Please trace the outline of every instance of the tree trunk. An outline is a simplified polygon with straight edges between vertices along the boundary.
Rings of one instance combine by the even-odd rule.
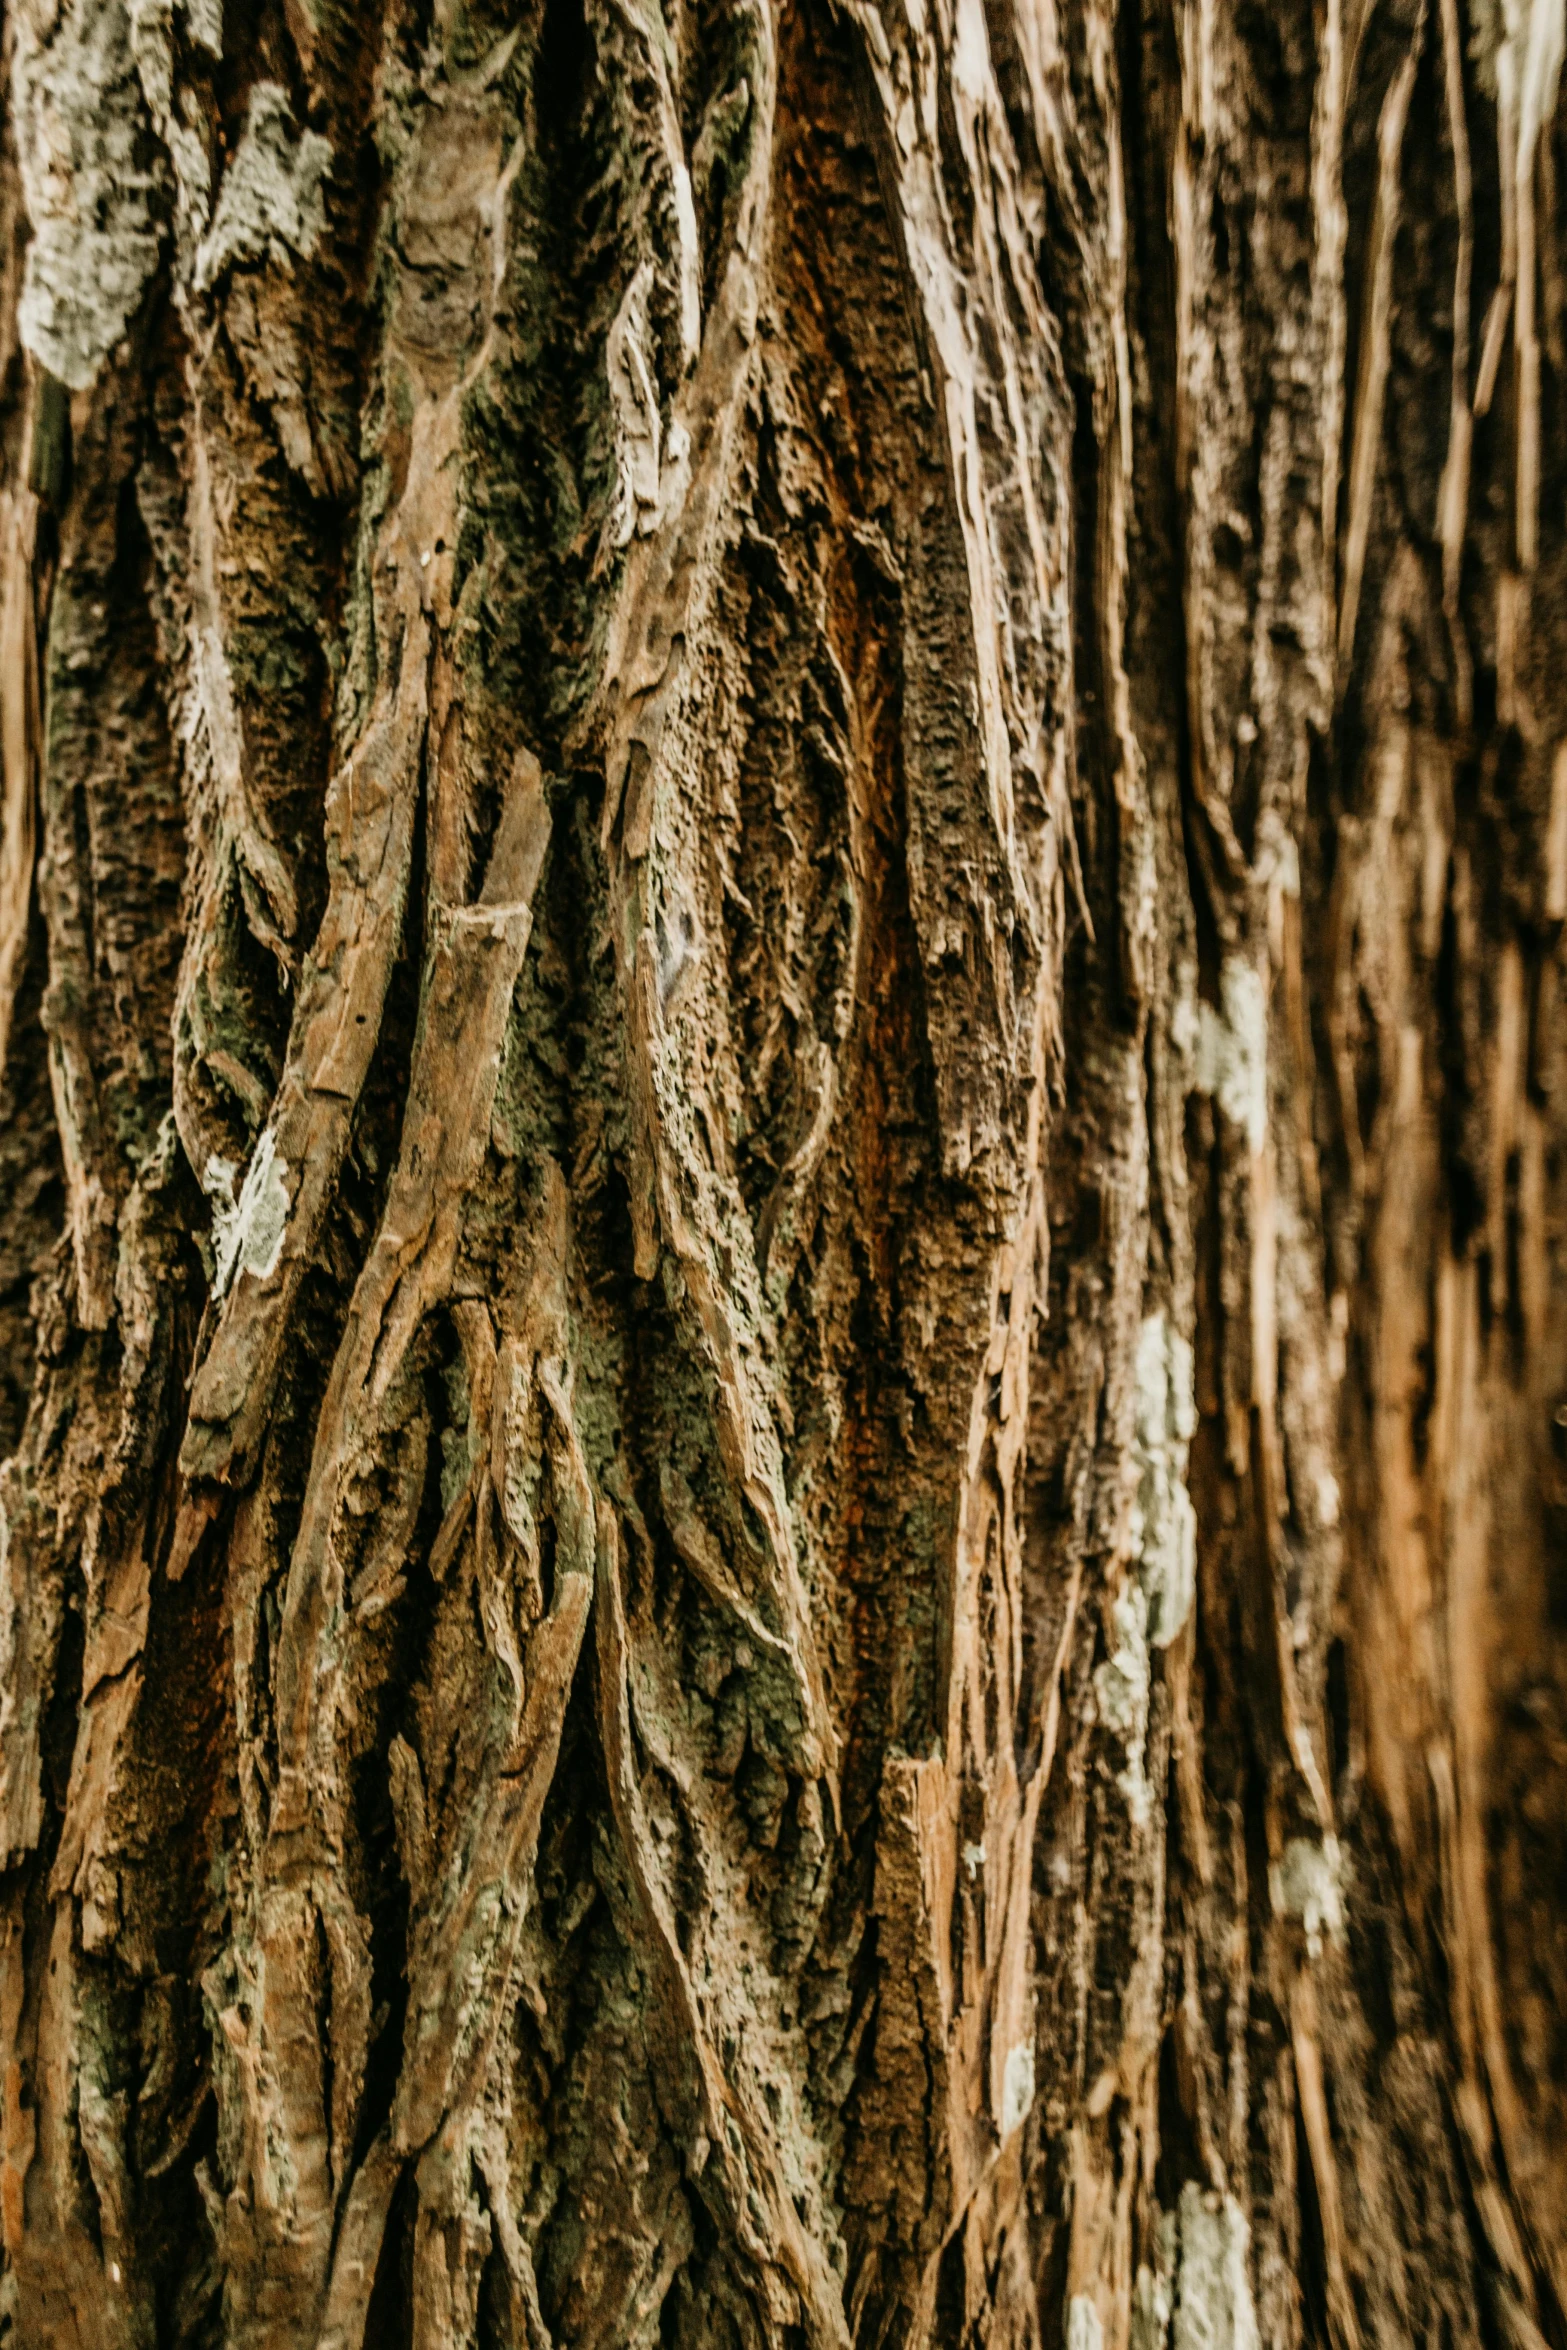
[[[15,2350],[241,2348],[667,2350],[1564,2350],[1567,2302],[1567,320],[1554,0],[461,0],[8,0],[0,325],[0,1317],[0,2341]]]

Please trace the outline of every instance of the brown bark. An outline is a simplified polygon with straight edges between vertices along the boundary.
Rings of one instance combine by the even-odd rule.
[[[877,0],[266,0],[10,0],[0,181],[0,1318],[0,2341],[35,2350],[223,2344],[606,2350],[1280,2350],[1567,2343],[1567,1040],[1567,487],[1559,0],[959,0],[903,11]]]

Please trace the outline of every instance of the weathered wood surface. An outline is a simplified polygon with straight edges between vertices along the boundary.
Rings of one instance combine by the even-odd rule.
[[[1538,2350],[1567,2342],[1567,309],[1559,0],[447,0],[9,0],[0,253],[0,2342],[19,2350],[261,2346],[672,2350]]]

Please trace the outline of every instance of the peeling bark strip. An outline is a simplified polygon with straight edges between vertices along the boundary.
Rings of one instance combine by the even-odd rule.
[[[6,22],[0,617],[0,2341],[24,2350],[653,2350],[1534,2349],[1567,2341],[1567,1031],[1567,537],[1564,0],[1133,0],[898,9],[880,0],[487,0],[222,12],[210,0],[18,0]]]

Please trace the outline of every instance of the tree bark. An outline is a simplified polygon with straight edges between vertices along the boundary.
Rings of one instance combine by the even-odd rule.
[[[0,190],[0,1318],[0,2342],[22,2349],[440,2350],[1369,2350],[1567,2346],[1567,360],[1555,0],[384,0],[8,0]]]

